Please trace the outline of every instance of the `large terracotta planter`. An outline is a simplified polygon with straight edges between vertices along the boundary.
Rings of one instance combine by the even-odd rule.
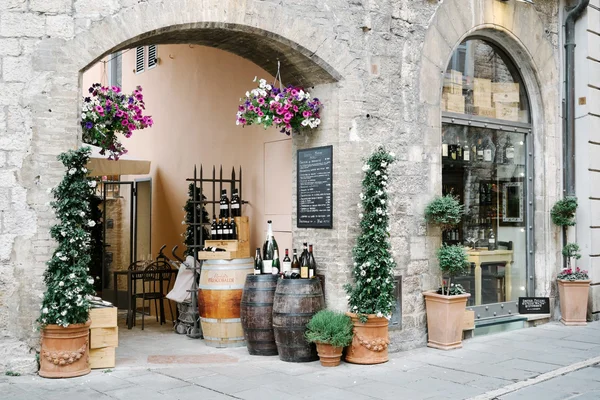
[[[340,365],[343,349],[343,347],[337,347],[330,344],[317,342],[316,345],[317,350],[320,360],[321,365],[325,367],[334,367]]]
[[[58,325],[48,325],[44,327],[42,334],[39,375],[46,378],[64,378],[75,377],[85,375],[90,372],[89,359],[89,329],[91,321],[86,322],[88,323],[70,325],[66,328]]]
[[[587,325],[587,310],[589,289],[591,280],[570,281],[569,280],[558,280],[559,295],[561,312],[561,321],[564,325],[577,326]]]
[[[345,313],[351,317],[354,327],[354,335],[353,340],[346,353],[346,361],[357,364],[376,364],[383,363],[388,361],[388,347],[389,343],[388,328],[389,321],[384,317],[378,317],[375,315],[368,315],[368,319],[366,323],[361,323],[357,315],[353,313]]]
[[[423,292],[426,304],[428,335],[428,347],[446,350],[462,348],[463,321],[467,300],[471,294],[466,294],[450,296],[442,295],[438,294],[434,291]]]

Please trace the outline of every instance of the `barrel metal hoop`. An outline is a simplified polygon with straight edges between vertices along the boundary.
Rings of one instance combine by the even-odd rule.
[[[257,307],[266,307],[271,306],[274,304],[272,303],[267,303],[249,302],[245,302],[243,301],[239,304],[244,305],[251,305]]]
[[[288,293],[290,294],[284,293],[280,293],[276,292],[275,295],[278,296],[294,297],[313,298],[323,297],[323,295],[322,293],[316,294],[302,294]]]
[[[273,315],[277,315],[293,317],[312,317],[315,313],[316,312],[302,313],[287,313],[273,312]]]
[[[305,326],[293,327],[285,326],[287,327],[279,327],[274,325],[273,327],[274,331],[302,331],[306,330],[306,328]]]
[[[205,318],[201,317],[201,321],[203,322],[210,323],[237,323],[241,322],[241,319],[239,318],[223,319]]]
[[[200,285],[198,288],[202,290],[238,290],[243,289],[243,285],[213,285],[215,286]]]
[[[244,290],[247,291],[275,291],[275,287],[269,288],[246,288],[245,286]]]
[[[243,337],[230,337],[226,338],[218,337],[220,338],[214,337],[209,337],[205,335],[204,336],[204,340],[212,340],[220,342],[225,342],[245,340],[245,338]]]

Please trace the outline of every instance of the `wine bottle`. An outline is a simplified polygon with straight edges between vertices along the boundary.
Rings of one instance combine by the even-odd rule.
[[[448,144],[446,143],[442,143],[442,156],[443,158],[447,158],[449,154],[448,148]]]
[[[231,218],[230,221],[230,239],[233,240],[237,240],[238,238],[237,226],[234,218]]]
[[[227,197],[227,190],[222,188],[221,193],[221,198],[219,203],[220,205],[220,218],[225,218],[229,217],[229,201]]]
[[[226,218],[224,224],[224,235],[226,236],[227,240],[232,240],[232,231],[231,227],[230,218]]]
[[[486,141],[486,143],[484,149],[484,161],[488,162],[492,162],[492,149],[489,141]]]
[[[480,138],[478,141],[477,149],[476,147],[477,155],[477,161],[484,161],[484,149],[482,145],[482,141]]]
[[[308,279],[309,277],[309,257],[307,247],[307,243],[303,243],[304,249],[301,255],[300,260],[300,277],[303,279]]]
[[[279,275],[281,268],[278,251],[277,248],[274,252],[274,255],[272,267],[272,275]]]
[[[463,151],[462,144],[461,146],[459,139],[457,142],[456,148],[457,158],[458,160],[462,160],[463,158]]]
[[[223,227],[222,220],[220,217],[217,221],[217,240],[223,240]]]
[[[260,275],[262,270],[262,264],[263,264],[261,256],[260,248],[257,248],[256,251],[255,255],[254,270],[254,275]]]
[[[285,251],[285,255],[284,258],[282,262],[282,272],[285,274],[292,271],[292,264],[291,260],[289,256],[289,251],[286,247]]]
[[[316,274],[316,262],[314,258],[313,251],[313,246],[311,243],[309,246],[309,278],[313,278]]]
[[[237,188],[233,190],[233,191],[231,199],[231,213],[233,217],[240,217],[241,215],[241,200],[239,197],[239,193]]]
[[[465,161],[469,162],[470,160],[470,152],[468,144],[465,144],[464,148],[463,149],[463,161]]]
[[[263,269],[263,273],[271,273],[271,270],[274,257],[274,251],[278,249],[277,243],[274,237],[272,227],[272,220],[267,221],[268,226],[266,239],[263,248],[263,263],[264,267]]]
[[[488,240],[488,250],[491,251],[495,250],[495,248],[496,242],[494,233],[492,229],[490,229],[490,232]]]
[[[213,215],[213,221],[211,227],[211,240],[218,240],[217,237],[217,222],[216,217],[217,216]]]
[[[299,262],[296,249],[293,249],[293,258],[291,266],[291,269],[292,273],[300,274],[300,262]]]
[[[511,136],[508,136],[504,147],[504,162],[508,164],[510,164],[514,162],[515,153],[515,149],[511,142],[510,137]]]

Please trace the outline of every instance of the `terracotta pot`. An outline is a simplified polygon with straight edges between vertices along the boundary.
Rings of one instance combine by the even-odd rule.
[[[450,296],[438,294],[434,291],[423,292],[426,303],[428,338],[427,346],[429,347],[446,350],[461,348],[462,346],[463,322],[467,299],[471,296],[468,294]]]
[[[368,319],[366,323],[361,323],[357,315],[353,313],[345,313],[351,317],[354,327],[354,334],[352,344],[347,348],[346,355],[346,361],[357,364],[376,364],[383,363],[388,361],[388,347],[389,343],[388,328],[389,321],[384,317],[378,317],[372,314],[368,315]]]
[[[587,325],[587,310],[589,289],[591,280],[570,281],[558,279],[558,283],[561,314],[561,321],[564,325],[575,326],[580,326]]]
[[[89,329],[91,321],[86,322],[88,323],[70,325],[66,328],[58,325],[46,325],[42,331],[39,375],[46,378],[64,378],[75,377],[85,375],[90,372],[89,359]]]
[[[339,365],[341,360],[343,349],[341,346],[337,347],[330,344],[317,342],[316,345],[317,351],[320,358],[320,362],[322,366],[327,367],[334,367]]]

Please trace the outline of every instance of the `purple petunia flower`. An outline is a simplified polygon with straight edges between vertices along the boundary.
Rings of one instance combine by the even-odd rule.
[[[86,129],[90,130],[91,128],[92,130],[93,125],[94,124],[90,121],[87,121],[85,125]]]

